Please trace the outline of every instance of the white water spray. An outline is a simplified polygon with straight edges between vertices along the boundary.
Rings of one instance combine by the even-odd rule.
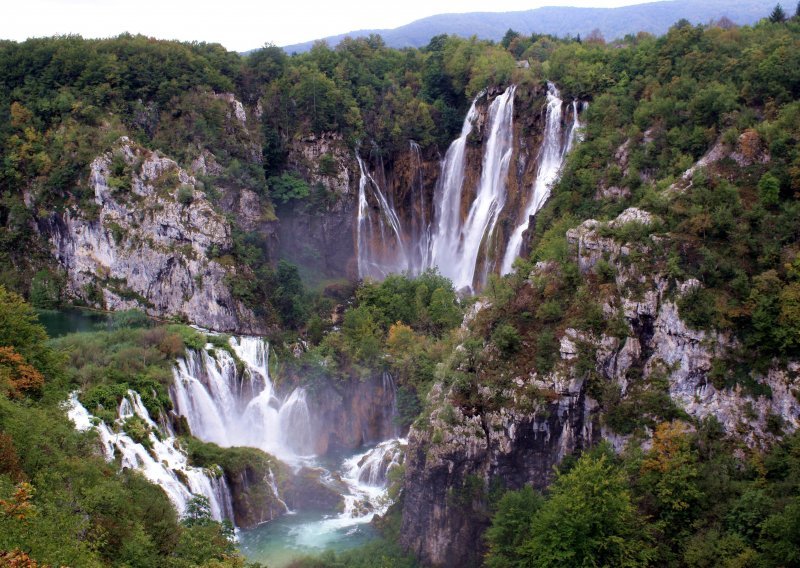
[[[461,232],[461,241],[458,250],[458,268],[452,280],[456,289],[467,288],[474,289],[475,284],[481,285],[490,267],[490,250],[497,222],[505,204],[506,196],[508,169],[512,152],[513,132],[512,126],[513,116],[513,102],[516,86],[512,85],[500,96],[493,101],[489,109],[488,129],[489,133],[483,158],[481,176],[477,192]]]
[[[231,348],[244,364],[244,373],[238,374],[235,359],[224,349],[215,349],[211,355],[212,345],[201,351],[188,351],[185,358],[179,359],[174,374],[172,396],[176,412],[185,417],[194,436],[222,446],[247,446],[259,448],[290,463],[313,453],[313,442],[305,390],[297,388],[283,401],[277,396],[269,376],[268,346],[263,339],[252,337],[230,338]]]
[[[473,129],[474,122],[478,116],[477,101],[484,94],[482,93],[473,101],[464,121],[460,135],[450,146],[441,165],[441,171],[434,195],[436,229],[432,235],[430,265],[438,268],[441,274],[453,280],[459,272],[459,261],[458,252],[461,234],[461,202],[465,173],[465,161],[467,140]]]
[[[538,166],[536,179],[533,185],[532,192],[520,221],[510,238],[506,250],[501,268],[501,274],[506,274],[512,271],[513,263],[520,254],[524,232],[528,229],[530,220],[541,208],[549,197],[553,185],[557,179],[565,157],[571,148],[580,127],[577,101],[573,102],[573,122],[565,138],[562,126],[562,110],[563,102],[556,87],[552,83],[548,83],[548,88],[544,137],[538,158]]]
[[[394,209],[387,200],[379,185],[369,172],[360,156],[356,154],[360,171],[357,228],[357,255],[359,278],[370,277],[381,279],[391,273],[399,273],[409,268],[409,262],[403,239],[403,233],[399,219]],[[370,201],[374,203],[376,207],[371,206]]]
[[[151,418],[138,393],[129,390],[127,396],[121,401],[114,429],[105,423],[94,418],[78,400],[76,392],[72,394],[68,402],[68,415],[79,431],[95,429],[99,436],[104,457],[110,462],[119,457],[121,468],[131,468],[141,471],[146,478],[162,488],[175,506],[179,515],[183,515],[193,495],[202,495],[208,499],[212,517],[216,520],[233,519],[233,511],[229,488],[221,471],[189,466],[187,457],[173,436],[157,436],[158,426]],[[125,421],[136,416],[144,421],[150,429],[148,436],[149,449],[126,434],[123,429]]]

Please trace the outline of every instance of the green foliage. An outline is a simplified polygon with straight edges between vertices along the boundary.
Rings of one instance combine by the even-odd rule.
[[[519,553],[520,548],[531,535],[531,525],[533,518],[542,506],[544,498],[527,485],[519,491],[509,491],[504,494],[497,505],[497,509],[492,519],[492,523],[485,533],[485,537],[489,551],[486,557],[485,564],[488,568],[503,568],[523,565]]]
[[[775,23],[783,23],[786,19],[786,15],[784,10],[781,5],[782,4],[777,4],[771,13],[769,17],[770,22]]]
[[[40,309],[55,309],[61,304],[61,290],[64,285],[64,278],[62,274],[57,274],[44,270],[40,270],[34,276],[31,282],[30,301],[33,307]]]
[[[310,194],[310,189],[307,183],[293,173],[284,173],[279,176],[270,177],[267,181],[270,191],[270,196],[284,205],[291,201],[306,199]]]
[[[374,308],[379,322],[386,331],[391,324],[399,322],[410,326],[416,330],[437,335],[445,333],[460,323],[462,315],[451,281],[432,270],[428,270],[416,278],[400,275],[389,275],[381,284],[366,283],[357,291],[357,297],[361,305]]]
[[[622,471],[612,464],[608,454],[582,456],[568,473],[560,475],[551,487],[548,498],[538,511],[532,516],[526,538],[516,550],[520,557],[518,566],[555,566],[562,565],[585,566],[646,566],[654,557],[649,537],[644,530],[643,521],[635,507]]]
[[[190,328],[182,326],[148,328],[122,328],[111,331],[71,334],[53,341],[55,348],[66,354],[68,366],[66,379],[59,385],[63,390],[81,388],[81,400],[90,412],[107,421],[112,421],[116,416],[116,408],[129,388],[139,393],[146,408],[154,417],[171,408],[168,388],[172,381],[172,368],[175,358],[183,354],[188,342],[194,341],[196,336],[205,337]],[[196,342],[202,347],[206,343],[203,339]]]
[[[507,324],[502,324],[496,328],[492,335],[491,340],[504,355],[509,355],[518,351],[520,347],[521,341],[520,334],[514,326]]]
[[[186,206],[190,205],[194,199],[194,191],[191,186],[181,185],[178,190],[176,195],[176,199],[181,205]]]
[[[46,377],[53,379],[60,377],[62,372],[62,357],[47,344],[47,335],[44,329],[39,323],[35,310],[15,293],[7,291],[4,287],[0,286],[0,345],[11,347],[24,358],[27,363],[31,365]]]
[[[780,185],[778,179],[774,177],[771,173],[767,172],[760,179],[758,183],[759,198],[765,207],[773,207],[777,205],[779,201],[780,191]]]

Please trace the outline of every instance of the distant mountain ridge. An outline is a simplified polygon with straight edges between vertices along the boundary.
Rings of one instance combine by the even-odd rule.
[[[671,25],[684,17],[694,24],[705,23],[725,16],[739,25],[751,24],[768,15],[778,0],[667,0],[616,8],[548,7],[512,12],[477,12],[458,14],[442,14],[424,18],[394,29],[358,30],[323,38],[333,47],[346,37],[363,37],[373,34],[380,34],[388,46],[393,48],[422,47],[435,35],[452,34],[467,37],[475,35],[482,39],[500,40],[509,28],[524,34],[543,33],[559,36],[584,36],[598,28],[606,39],[620,38],[628,34],[643,31],[659,35],[665,33]],[[308,51],[318,39],[283,47],[287,53]]]

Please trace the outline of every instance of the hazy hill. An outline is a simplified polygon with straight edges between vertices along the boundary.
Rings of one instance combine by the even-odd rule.
[[[524,34],[545,33],[561,36],[580,34],[584,36],[597,27],[608,40],[640,31],[662,34],[677,20],[684,18],[694,23],[703,23],[726,16],[737,24],[749,24],[767,16],[777,0],[671,0],[617,8],[544,7],[532,10],[511,12],[478,12],[459,14],[444,14],[428,17],[394,29],[359,30],[324,38],[333,47],[345,37],[360,37],[375,33],[380,34],[388,46],[396,48],[425,46],[432,36],[444,33],[468,37],[474,34],[481,38],[499,40],[509,28]],[[288,53],[308,51],[315,41],[310,41],[283,47]]]

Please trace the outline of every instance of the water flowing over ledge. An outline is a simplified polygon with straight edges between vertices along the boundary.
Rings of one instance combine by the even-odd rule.
[[[368,164],[356,153],[360,173],[356,244],[359,276],[381,279],[392,273],[406,272],[414,276],[433,267],[452,281],[456,289],[476,292],[482,288],[491,272],[507,274],[522,251],[524,238],[531,219],[548,199],[553,185],[558,179],[566,156],[580,136],[582,103],[573,100],[569,113],[555,85],[548,82],[541,142],[529,169],[523,149],[529,142],[514,138],[522,135],[514,124],[514,101],[518,86],[511,85],[488,103],[482,103],[488,94],[482,91],[473,101],[463,123],[460,134],[450,145],[440,164],[431,199],[425,199],[421,148],[410,142],[410,157],[402,157],[403,185],[397,187],[397,177],[383,189],[378,180],[388,180],[381,161],[374,177],[370,172]],[[407,196],[400,210],[394,205],[395,193]],[[531,183],[530,190],[508,186],[513,177],[515,184]],[[519,156],[518,171],[512,176],[510,172],[512,159],[516,162]],[[481,147],[479,166],[475,149],[476,143]]]
[[[234,516],[230,492],[221,470],[209,470],[188,465],[188,459],[173,434],[164,435],[162,429],[153,421],[137,392],[129,391],[127,395],[121,402],[117,412],[116,426],[121,427],[127,419],[135,416],[143,420],[150,428],[148,438],[151,449],[136,441],[123,431],[116,432],[107,424],[92,416],[79,401],[75,392],[70,396],[67,408],[69,417],[80,431],[95,429],[99,436],[104,457],[110,462],[119,456],[121,468],[131,468],[141,471],[146,478],[163,489],[174,505],[179,515],[183,515],[191,498],[195,495],[201,495],[208,499],[212,516],[216,520],[232,520]]]
[[[501,275],[512,272],[513,263],[520,254],[524,233],[529,227],[530,218],[536,214],[548,199],[553,185],[558,179],[565,158],[574,143],[580,127],[578,102],[573,100],[573,122],[566,134],[562,125],[562,111],[563,103],[558,90],[553,83],[548,83],[545,126],[543,140],[537,160],[538,165],[536,178],[520,223],[511,235],[501,267]]]
[[[388,473],[402,463],[405,440],[393,439],[334,463],[330,459],[314,455],[315,436],[306,391],[298,387],[282,397],[277,393],[269,374],[269,346],[263,339],[255,337],[231,337],[226,347],[208,344],[201,350],[188,349],[175,363],[173,384],[169,390],[175,412],[171,420],[164,414],[153,420],[137,392],[129,391],[118,407],[114,424],[108,424],[92,416],[73,393],[67,404],[68,416],[80,431],[94,430],[98,433],[103,454],[108,461],[118,460],[119,467],[139,469],[149,480],[163,488],[181,516],[194,495],[202,495],[209,501],[212,517],[217,520],[246,518],[257,523],[272,520],[283,514],[293,514],[309,500],[303,493],[317,491],[340,500],[341,508],[309,519],[298,530],[327,532],[331,538],[341,538],[341,531],[370,522],[375,514],[383,514],[390,503],[386,497]],[[251,471],[227,480],[227,473],[217,466],[205,468],[192,466],[172,425],[183,418],[196,438],[225,447],[247,446],[259,449],[278,457],[288,465],[259,472]],[[257,482],[271,497],[266,513],[236,510],[242,490]],[[148,429],[146,440],[135,440],[125,432],[125,422],[131,419],[143,420]],[[391,380],[383,376],[383,389]]]

